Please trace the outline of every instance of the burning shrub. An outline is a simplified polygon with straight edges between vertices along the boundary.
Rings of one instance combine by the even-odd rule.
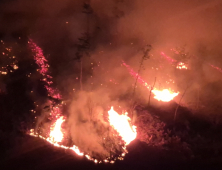
[[[97,163],[98,161],[111,162],[117,159],[124,159],[122,158],[127,152],[126,147],[131,141],[135,139],[136,135],[135,127],[130,124],[130,119],[127,115],[127,113],[120,115],[112,108],[109,111],[98,105],[98,103],[92,102],[92,95],[90,95],[86,92],[80,92],[78,97],[72,100],[72,102],[69,107],[70,109],[67,116],[65,116],[61,113],[61,109],[58,113],[55,108],[62,109],[61,106],[54,106],[50,107],[50,114],[44,114],[41,119],[46,119],[49,121],[44,121],[38,122],[39,133],[33,130],[31,131],[31,135],[42,138],[46,140],[55,146],[60,147],[66,149],[70,149],[80,156],[85,156],[89,159]]]
[[[131,125],[127,122],[131,120],[124,114],[120,115],[112,108],[109,110],[102,107],[94,99],[92,94],[90,95],[85,92],[80,92],[77,100],[73,100],[70,109],[70,113],[68,119],[68,125],[70,130],[70,134],[74,144],[78,146],[80,150],[94,158],[98,160],[103,160],[107,158],[111,160],[116,158],[123,153],[126,153],[125,147],[129,142],[135,138],[131,139],[132,137],[130,132],[134,133],[130,125],[128,130],[127,124]],[[89,108],[88,96],[90,96],[91,103]],[[130,141],[127,140],[125,135],[128,135]],[[124,132],[124,134],[121,133]]]

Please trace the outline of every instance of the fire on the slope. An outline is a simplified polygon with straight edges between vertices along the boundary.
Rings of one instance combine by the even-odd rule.
[[[34,129],[31,129],[29,134],[32,136],[41,138],[47,141],[57,147],[63,148],[66,149],[70,149],[74,151],[77,155],[82,156],[83,156],[83,155],[82,151],[81,153],[78,147],[74,145],[72,147],[68,147],[61,144],[60,144],[64,138],[64,137],[61,126],[62,126],[62,124],[65,120],[63,116],[62,116],[58,118],[55,123],[51,126],[49,134],[49,137],[42,137],[44,136],[40,135],[39,134],[34,132]]]
[[[53,141],[57,143],[62,141],[63,137],[63,134],[61,130],[61,126],[64,121],[65,121],[63,117],[63,116],[58,119],[57,120],[55,123],[54,127],[52,127],[52,131],[51,129],[49,140]]]
[[[108,111],[109,119],[109,124],[117,131],[119,135],[125,143],[123,147],[124,152],[118,157],[121,161],[127,152],[126,147],[129,143],[135,139],[137,134],[136,131],[136,126],[131,125],[130,119],[127,115],[127,111],[125,114],[120,115],[111,107],[112,108]],[[62,124],[65,120],[64,116],[60,116],[56,121],[50,128],[49,137],[44,137],[38,134],[35,134],[33,129],[31,129],[30,134],[32,136],[39,137],[47,141],[57,147],[63,148],[65,149],[69,149],[73,151],[78,155],[80,156],[84,156],[88,159],[93,161],[96,163],[100,163],[105,162],[114,163],[114,161],[109,159],[109,158],[103,160],[99,160],[95,159],[88,155],[81,152],[79,148],[77,146],[73,145],[72,147],[68,147],[61,144],[64,138],[64,136],[62,128]]]
[[[176,97],[179,93],[180,92],[176,93],[175,93],[168,89],[158,90],[156,88],[152,90],[152,92],[155,96],[153,97],[159,101],[168,102],[174,99],[174,97]]]
[[[116,130],[125,142],[126,144],[127,145],[136,138],[137,133],[136,132],[136,126],[131,126],[130,123],[131,119],[126,115],[129,113],[125,112],[125,114],[120,115],[111,107],[112,108],[108,111],[109,117],[109,122],[112,127]]]
[[[108,162],[113,163],[117,159],[122,160],[127,152],[126,147],[130,142],[136,138],[136,127],[130,124],[130,119],[125,112],[125,115],[120,115],[111,107],[110,111],[108,112],[109,116],[109,123],[111,127],[113,127],[122,139],[126,145],[122,146],[121,144],[118,146],[122,147],[122,154],[113,160],[113,158],[108,157],[107,159],[101,160],[95,159],[91,157],[91,156],[80,151],[78,147],[74,145],[70,147],[63,145],[65,139],[64,135],[66,130],[62,128],[62,124],[67,120],[62,116],[62,112],[61,110],[62,104],[57,104],[52,100],[61,100],[61,96],[57,89],[52,87],[53,82],[52,81],[52,76],[49,74],[48,69],[50,67],[47,60],[43,54],[42,49],[30,39],[29,42],[30,47],[34,54],[34,59],[39,68],[37,71],[42,75],[42,81],[46,83],[45,87],[47,91],[49,96],[52,98],[51,102],[52,104],[50,108],[51,111],[49,119],[54,122],[49,129],[43,129],[49,132],[43,135],[35,130],[31,129],[29,134],[36,137],[39,137],[47,141],[57,147],[68,149],[73,151],[80,156],[84,156],[88,159],[94,161],[95,163]],[[41,129],[41,127],[37,127],[37,129]]]
[[[185,63],[181,62],[179,62],[176,67],[178,69],[186,69],[187,71],[188,68]]]
[[[68,147],[61,144],[62,141],[64,137],[61,126],[65,119],[61,114],[61,105],[53,106],[54,102],[51,101],[52,104],[51,109],[50,115],[52,120],[55,120],[55,124],[51,125],[50,131],[48,137],[45,137],[40,134],[37,133],[39,132],[35,132],[34,129],[31,129],[29,134],[32,136],[39,137],[47,141],[57,147],[60,147],[66,149],[70,149],[74,151],[77,155],[82,156],[83,156],[83,153],[81,153],[78,147],[74,145],[72,147]],[[61,99],[61,95],[59,94],[57,89],[54,89],[51,85],[53,84],[52,79],[51,81],[52,77],[48,72],[49,65],[47,60],[43,54],[43,52],[41,48],[31,39],[30,38],[29,43],[30,47],[34,54],[34,59],[39,68],[37,71],[42,75],[42,80],[46,83],[45,87],[48,92],[48,95],[53,99]]]
[[[42,129],[38,125],[36,129],[31,129],[29,134],[36,137],[39,137],[47,141],[57,147],[58,147],[71,150],[75,152],[76,154],[80,156],[84,156],[88,159],[93,161],[96,163],[107,162],[114,163],[114,159],[115,161],[117,159],[122,160],[126,153],[127,153],[126,146],[128,144],[133,140],[136,138],[136,134],[135,127],[131,128],[130,121],[129,123],[130,119],[127,115],[123,116],[117,114],[112,108],[110,112],[109,113],[110,126],[118,132],[125,144],[123,147],[121,143],[119,146],[121,147],[122,154],[118,155],[118,157],[113,159],[113,158],[109,157],[103,160],[94,159],[89,155],[82,152],[80,150],[77,146],[73,145],[74,146],[70,147],[63,145],[65,139],[64,135],[66,134],[66,130],[62,128],[62,124],[65,122],[65,118],[61,115],[62,111],[61,110],[62,104],[57,104],[52,100],[61,100],[61,96],[57,89],[56,90],[53,86],[52,88],[53,81],[52,83],[52,77],[49,73],[48,71],[49,65],[47,60],[43,54],[43,52],[41,48],[30,39],[29,41],[29,45],[34,54],[34,59],[36,63],[39,67],[40,68],[36,70],[42,75],[42,81],[46,83],[45,86],[49,96],[53,99],[51,99],[51,104],[50,108],[51,112],[49,115],[49,119],[53,122],[55,122],[51,125],[50,129],[43,129],[47,132],[44,136],[38,130]],[[123,125],[123,127],[119,127],[118,124],[123,124],[127,126],[126,129]],[[124,132],[120,128],[122,128],[126,130],[128,130]],[[113,122],[117,121],[117,124]],[[127,135],[132,135],[132,138],[131,136]]]
[[[175,97],[180,93],[178,92],[179,93],[174,93],[174,92],[168,89],[159,90],[155,88],[154,89],[150,91],[156,96],[153,97],[159,101],[168,102],[174,99],[174,97]],[[134,70],[128,65],[124,62],[123,61],[123,65],[128,69],[130,74],[135,78],[137,78],[138,82],[145,86],[148,89],[152,88],[151,86],[138,75],[138,73],[134,72]],[[161,54],[165,55],[164,53]]]

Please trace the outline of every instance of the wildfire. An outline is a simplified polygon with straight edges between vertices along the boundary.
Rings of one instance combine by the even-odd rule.
[[[50,137],[46,138],[40,135],[34,133],[34,129],[31,129],[29,135],[36,137],[38,137],[47,141],[53,145],[57,147],[59,147],[65,149],[69,149],[75,152],[77,155],[81,156],[85,155],[81,152],[80,152],[79,148],[77,146],[73,145],[72,147],[68,147],[57,143],[56,141],[55,143],[55,139],[51,138]],[[59,136],[62,134],[60,133],[61,131],[60,129],[58,135],[55,130],[55,134],[54,132],[55,136]],[[61,139],[62,142],[63,137],[63,133]],[[60,138],[59,137],[58,142],[60,142]],[[54,130],[55,129],[51,130],[54,131]]]
[[[119,134],[126,143],[126,145],[127,145],[136,138],[137,133],[136,132],[136,127],[130,125],[130,119],[127,115],[128,113],[126,112],[125,114],[119,115],[111,106],[111,108],[108,112],[109,116],[109,120],[110,124]]]
[[[29,135],[43,139],[55,146],[60,148],[67,149],[74,151],[77,155],[81,156],[85,156],[86,158],[95,162],[96,163],[107,162],[114,163],[114,159],[110,157],[106,159],[102,160],[98,160],[80,151],[80,150],[77,146],[73,145],[72,147],[68,147],[61,144],[64,138],[64,130],[62,129],[62,125],[65,120],[61,113],[61,108],[62,104],[55,104],[50,98],[52,105],[50,108],[51,110],[50,117],[49,117],[51,121],[55,122],[51,127],[49,130],[48,136],[42,136],[41,133],[36,132],[32,129],[30,130]],[[122,155],[116,159],[123,160],[123,158],[127,152],[126,147],[131,141],[135,139],[137,134],[136,131],[136,127],[130,125],[130,119],[127,115],[127,112],[123,115],[119,115],[115,110],[114,112],[113,107],[112,107],[110,111],[108,111],[109,116],[109,120],[110,126],[114,126],[113,127],[119,134],[122,138],[123,141],[125,141],[125,146],[122,147],[123,151]],[[42,80],[46,83],[45,87],[47,91],[49,96],[53,99],[61,99],[61,95],[56,88],[52,87],[53,82],[52,81],[52,77],[48,72],[48,68],[50,67],[47,60],[43,54],[43,52],[41,48],[30,39],[29,42],[30,47],[35,55],[34,56],[35,61],[39,68],[37,71],[42,75]],[[148,84],[147,83],[141,79],[139,77],[139,80],[143,81],[144,85]]]
[[[59,147],[65,149],[69,149],[75,152],[77,155],[81,156],[85,155],[81,152],[80,152],[79,148],[77,146],[73,145],[72,147],[68,147],[61,144],[58,144],[63,141],[64,136],[62,130],[62,126],[61,128],[63,121],[64,123],[65,119],[62,115],[61,117],[57,119],[55,123],[51,126],[51,131],[50,129],[49,137],[47,138],[37,134],[35,134],[33,129],[31,129],[29,134],[32,136],[37,137],[39,137],[47,141],[53,145],[57,147]]]
[[[165,60],[166,59],[171,63],[173,63],[177,61],[173,59],[168,56],[163,52],[161,52],[161,54],[164,58],[165,56]]]
[[[178,63],[176,68],[179,69],[188,69],[188,67],[184,64],[186,63],[180,62]]]
[[[47,89],[49,96],[50,96],[55,99],[61,99],[61,95],[59,94],[58,90],[51,87],[52,83],[53,84],[52,80],[52,76],[49,75],[48,70],[48,69],[50,66],[48,63],[48,61],[43,54],[43,52],[41,48],[31,39],[29,41],[29,45],[33,53],[35,54],[34,59],[36,63],[39,67],[40,69],[36,70],[43,76],[42,81],[46,83],[45,88]]]
[[[173,100],[174,96],[175,98],[179,93],[180,92],[176,93],[175,93],[167,89],[163,89],[162,91],[160,90],[155,89],[151,91],[153,92],[152,93],[156,96],[153,97],[159,101],[168,102],[172,100]]]
[[[179,62],[177,60],[171,58],[164,53],[162,51],[161,54],[164,58],[165,56],[165,60],[166,58],[171,64],[174,63]],[[187,71],[188,68],[186,64],[182,62],[180,62],[177,64],[176,68],[179,69],[186,69]]]
[[[57,119],[57,121],[56,121],[53,129],[50,133],[50,138],[49,136],[50,140],[51,140],[57,143],[62,141],[63,137],[63,134],[61,130],[61,126],[64,121],[65,121],[63,117],[59,117],[61,118]]]
[[[81,152],[80,151],[78,147],[74,145],[74,146],[70,148],[70,149],[74,151],[77,155],[82,156],[85,154]]]
[[[0,56],[1,60],[0,65],[0,74],[4,75],[8,75],[6,74],[11,73],[18,69],[18,62],[17,58],[12,54],[16,52],[12,49],[11,45],[13,44],[10,44],[6,42],[6,44],[2,39],[0,42],[0,50],[2,50],[2,52],[0,52]]]
[[[209,64],[211,67],[217,70],[222,73],[222,69],[211,64]]]
[[[130,74],[135,78],[137,78],[138,82],[142,84],[147,88],[150,89],[150,86],[147,82],[143,80],[141,76],[137,75],[139,74],[137,73],[132,69],[131,69],[129,65],[128,65],[124,62],[122,60],[123,65],[128,69]]]
[[[122,138],[125,143],[125,145],[124,147],[123,145],[124,152],[118,158],[119,160],[123,160],[123,158],[127,152],[126,148],[125,146],[127,145],[136,138],[137,133],[136,130],[136,126],[131,126],[130,122],[131,120],[127,115],[127,111],[125,114],[119,115],[111,106],[111,108],[108,112],[109,116],[109,120],[110,126],[112,126],[119,134]],[[51,127],[49,135],[49,137],[47,138],[37,134],[35,134],[33,129],[31,129],[29,134],[32,136],[36,137],[40,137],[40,138],[45,140],[57,147],[63,148],[64,149],[68,149],[73,151],[79,156],[84,156],[88,159],[93,161],[96,163],[102,163],[102,161],[99,161],[80,151],[78,147],[74,145],[72,147],[68,147],[58,143],[61,143],[64,137],[62,130],[62,124],[65,120],[66,119],[62,116],[61,115]],[[115,163],[114,162],[113,160],[108,160],[111,158],[108,158],[103,160],[103,162]]]
[[[153,97],[159,101],[168,102],[170,101],[180,93],[178,92],[179,93],[175,93],[167,89],[162,90],[162,91],[155,89],[153,89],[152,92],[155,96]],[[130,74],[135,78],[138,76],[138,82],[142,84],[148,89],[152,88],[151,87],[148,83],[143,80],[138,74],[139,73],[134,72],[134,70],[130,68],[130,66],[123,62],[123,65],[128,69]],[[175,60],[168,59],[171,60],[169,61],[175,62]],[[161,53],[161,54],[166,56],[167,57],[164,53]]]

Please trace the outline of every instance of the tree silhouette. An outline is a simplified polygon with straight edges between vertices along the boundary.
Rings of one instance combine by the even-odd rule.
[[[90,43],[90,14],[94,13],[93,12],[93,11],[90,4],[90,0],[87,0],[87,1],[83,3],[83,11],[81,11],[87,15],[87,24],[86,33],[85,31],[79,39],[78,37],[77,50],[77,51],[75,55],[75,59],[77,59],[80,63],[80,90],[83,90],[82,83],[82,58],[85,56],[91,56],[89,55]]]

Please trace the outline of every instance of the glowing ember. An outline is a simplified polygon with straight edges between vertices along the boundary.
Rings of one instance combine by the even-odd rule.
[[[137,73],[132,69],[131,69],[129,65],[128,65],[124,62],[122,61],[124,66],[128,69],[130,74],[135,78],[139,77],[138,78],[138,82],[145,86],[145,87],[149,89],[150,88],[150,84],[149,86],[148,83],[141,78],[142,77],[137,74],[139,73]]]
[[[162,91],[156,89],[152,90],[152,92],[155,96],[153,97],[159,101],[168,102],[172,100],[173,100],[173,98],[177,96],[179,93],[180,92],[176,93],[175,93],[167,89],[162,90]]]
[[[73,145],[72,147],[69,147],[62,145],[63,140],[64,136],[62,128],[62,124],[65,120],[65,119],[61,114],[61,108],[62,104],[57,104],[52,100],[55,99],[61,99],[61,96],[57,89],[53,88],[52,85],[53,84],[52,79],[48,72],[49,65],[47,59],[44,57],[42,49],[38,46],[30,39],[29,43],[30,47],[34,53],[35,54],[34,58],[36,63],[39,67],[40,68],[36,70],[43,76],[41,80],[45,82],[46,83],[45,87],[47,91],[49,96],[51,97],[50,101],[52,105],[50,106],[50,110],[51,112],[49,116],[50,120],[54,121],[55,122],[51,127],[50,131],[48,132],[46,136],[42,136],[41,133],[38,132],[31,129],[29,133],[31,136],[38,137],[50,143],[56,147],[59,147],[64,149],[68,149],[73,151],[79,156],[84,156],[88,159],[93,161],[96,163],[101,163],[102,161],[94,158],[80,151],[80,150],[77,146]],[[124,114],[126,115],[119,115],[112,108],[109,112],[110,116],[109,115],[110,125],[113,126],[125,142],[126,144],[123,148],[122,146],[123,151],[122,156],[117,157],[119,160],[123,160],[123,158],[127,152],[125,146],[130,143],[130,142],[136,138],[136,133],[135,126],[131,126],[130,123],[130,119],[127,115],[127,113]],[[109,157],[105,159],[104,158],[103,162],[107,162],[114,163],[113,157]]]
[[[187,67],[184,63],[180,62],[178,63],[176,68],[179,69],[189,69]]]
[[[172,63],[176,63],[178,61],[176,60],[175,60],[166,55],[165,53],[161,52],[161,54],[164,58],[165,56],[165,60],[166,58],[172,65]],[[188,69],[187,65],[184,64],[186,63],[180,62],[179,62],[176,67],[178,69]]]
[[[177,61],[173,59],[166,55],[165,53],[161,52],[161,54],[164,58],[165,56],[165,60],[166,59],[170,62],[172,63]]]
[[[121,115],[120,115],[111,107],[112,108],[108,111],[109,117],[109,121],[111,126],[115,127],[114,128],[119,134],[126,143],[126,145],[127,145],[136,138],[137,133],[136,132],[136,127],[130,125],[130,119],[127,115],[127,111],[125,114]]]
[[[17,65],[13,65],[13,67],[15,70],[19,68],[18,67]]]
[[[50,136],[49,138],[53,141],[57,143],[62,141],[63,137],[63,134],[61,130],[61,126],[62,124],[65,120],[64,121],[63,117],[60,117],[55,123],[55,124],[52,131],[50,132]]]
[[[211,67],[217,70],[222,73],[222,69],[211,64],[209,64]]]
[[[41,48],[35,44],[31,38],[29,41],[30,48],[31,48],[33,53],[36,55],[34,57],[36,64],[41,68],[37,70],[43,76],[42,81],[44,81],[46,83],[45,87],[47,90],[50,96],[55,99],[61,99],[61,97],[59,93],[58,93],[56,89],[53,89],[50,85],[53,83],[51,79],[52,79],[52,75],[51,77],[48,73],[48,68],[51,66],[48,63],[48,61],[43,54],[43,52]]]
[[[0,74],[4,75],[8,75],[6,74],[11,73],[17,69],[18,69],[18,61],[14,55],[13,57],[13,53],[15,53],[16,52],[12,49],[11,44],[7,43],[5,43],[2,39],[0,42],[0,50],[2,50],[2,52],[0,52],[0,59],[1,57],[0,66]]]

